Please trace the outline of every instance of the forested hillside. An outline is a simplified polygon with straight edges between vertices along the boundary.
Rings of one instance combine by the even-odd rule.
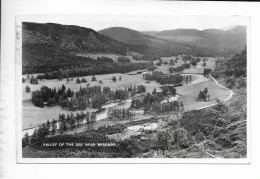
[[[48,72],[58,70],[64,68],[75,67],[81,64],[77,63],[83,60],[87,61],[91,61],[91,59],[79,57],[74,56],[77,53],[110,53],[124,55],[127,53],[127,46],[119,42],[108,37],[102,35],[91,29],[76,26],[55,24],[49,23],[43,24],[24,22],[22,25],[22,49],[23,69],[23,73],[37,73]]]
[[[216,69],[215,69],[213,74],[217,77],[218,76],[222,76],[224,75],[228,77],[232,77],[236,78],[241,77],[246,77],[247,75],[247,50],[245,46],[245,49],[240,53],[235,55],[229,59],[220,60],[216,61]]]

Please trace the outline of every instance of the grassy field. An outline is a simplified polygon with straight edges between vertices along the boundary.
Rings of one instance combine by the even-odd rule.
[[[150,83],[146,83],[146,80],[143,79],[142,74],[132,75],[122,74],[116,73],[118,74],[112,74],[96,75],[97,82],[91,81],[92,76],[87,76],[83,77],[87,80],[87,83],[83,83],[79,84],[76,83],[76,78],[73,78],[73,81],[67,82],[65,78],[61,81],[55,79],[51,80],[47,80],[43,79],[41,82],[39,79],[39,84],[35,85],[29,83],[29,79],[26,78],[26,82],[22,84],[23,106],[23,128],[28,128],[40,124],[49,120],[57,119],[59,114],[62,113],[66,114],[72,112],[64,110],[58,106],[52,107],[46,107],[42,108],[36,107],[32,104],[31,99],[31,92],[36,90],[40,90],[41,86],[47,86],[50,88],[54,88],[58,89],[64,84],[68,88],[74,91],[79,91],[80,86],[85,87],[88,82],[92,86],[109,87],[113,89],[123,88],[128,85],[142,85],[146,86],[146,92],[151,93],[154,89],[163,86],[158,83],[154,81],[150,81]],[[216,97],[221,100],[226,98],[225,97],[229,95],[227,91],[219,87],[214,83],[201,75],[192,75],[192,83],[186,84],[180,87],[177,87],[177,91],[181,96],[180,101],[184,101],[185,109],[187,110],[196,109],[205,105],[210,104],[216,101]],[[200,90],[202,90],[206,87],[208,87],[210,96],[210,102],[199,102],[195,101]],[[160,69],[168,72],[169,65],[161,64]],[[114,75],[117,79],[122,76],[122,81],[113,82],[112,78]],[[25,86],[29,86],[31,90],[30,94],[25,92]],[[163,59],[165,61],[169,61],[174,57],[168,57]],[[183,64],[182,60],[178,60],[179,65]],[[97,81],[102,80],[102,85]],[[212,66],[213,62],[210,63],[206,63]],[[81,111],[76,111],[72,113],[80,112]],[[200,68],[194,68],[198,70]]]
[[[204,106],[214,103],[216,103],[216,99],[222,100],[226,99],[229,95],[229,91],[222,88],[217,85],[211,80],[207,80],[207,81],[200,82],[192,85],[188,85],[177,87],[177,93],[181,95],[180,100],[181,101],[183,101],[185,108],[185,110],[190,110],[197,109]],[[207,87],[208,89],[208,93],[210,96],[210,100],[206,102],[199,101],[195,101],[198,96],[200,90],[205,90],[203,89]]]
[[[179,60],[175,64],[174,66],[167,64],[161,64],[161,66],[157,66],[157,70],[160,71],[161,71],[165,74],[170,74],[169,69],[169,67],[174,67],[174,68],[182,65],[184,62],[180,56],[179,55]],[[185,73],[191,73],[202,74],[204,69],[204,67],[202,67],[203,63],[202,59],[197,65],[195,68],[186,69],[182,72]],[[215,60],[217,58],[211,57],[207,57],[208,61],[207,60],[205,68],[209,68],[213,69],[214,68]],[[162,57],[163,62],[167,62],[169,63],[171,59],[175,60],[177,57],[175,56],[171,56],[173,57]],[[158,60],[153,62],[155,63],[155,64],[160,61]]]
[[[54,88],[58,89],[64,84],[66,88],[69,88],[74,91],[78,91],[80,88],[80,86],[85,87],[87,83],[91,86],[109,87],[113,89],[123,88],[127,85],[145,85],[147,92],[152,92],[155,87],[162,86],[158,83],[152,80],[149,84],[146,83],[141,74],[134,75],[118,74],[107,74],[103,75],[96,75],[97,81],[91,81],[92,76],[86,76],[84,77],[88,82],[79,84],[76,83],[76,78],[69,82],[66,82],[66,79],[60,81],[56,79],[50,80],[39,80],[39,84],[35,85],[30,83],[28,78],[22,86],[23,93],[22,91],[23,99],[23,128],[28,128],[37,124],[40,124],[47,121],[47,119],[52,120],[52,118],[57,119],[59,114],[62,113],[66,114],[71,112],[64,110],[59,106],[51,107],[46,107],[42,108],[36,107],[32,104],[31,99],[31,92],[38,90],[43,86],[47,86],[50,88]],[[113,82],[111,78],[114,76],[118,79],[120,75],[122,77],[122,81],[117,80],[117,82]],[[29,86],[31,90],[30,94],[25,92],[25,86]],[[98,83],[99,79],[103,81],[103,84]],[[77,111],[73,113],[80,112],[81,111]]]

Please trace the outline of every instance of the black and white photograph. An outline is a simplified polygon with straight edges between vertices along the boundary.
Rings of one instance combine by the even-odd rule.
[[[139,15],[16,15],[16,61],[18,65],[18,74],[16,83],[20,83],[19,89],[21,94],[18,104],[22,112],[18,113],[17,130],[17,147],[21,152],[21,159],[46,158],[85,158],[85,162],[90,158],[111,158],[188,159],[209,159],[208,162],[214,163],[216,159],[246,159],[248,155],[247,140],[248,129],[247,108],[248,71],[247,70],[250,18],[243,16],[181,16]]]

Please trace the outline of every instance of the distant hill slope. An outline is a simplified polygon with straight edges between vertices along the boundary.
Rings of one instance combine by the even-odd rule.
[[[155,34],[153,35],[156,37],[169,40],[176,42],[182,43],[184,45],[190,45],[194,46],[199,49],[202,48],[206,49],[212,52],[212,53],[221,54],[231,54],[240,52],[244,47],[246,44],[246,27],[244,26],[236,26],[226,31],[217,29],[207,29],[202,31],[195,29],[179,29],[162,31]]]
[[[160,38],[150,35],[145,34],[145,32],[143,33],[131,29],[120,27],[113,27],[109,28],[98,31],[100,33],[111,38],[123,43],[134,45],[138,45],[142,48],[144,53],[157,54],[155,55],[166,56],[170,56],[176,54],[181,54],[185,53],[192,54],[204,53],[202,48],[199,50],[195,47],[190,46],[192,45],[187,44],[183,44],[179,42],[170,41],[169,39]]]
[[[140,33],[153,36],[157,33],[159,32],[157,31],[139,31]]]
[[[110,27],[112,28],[108,28],[98,31],[99,33],[114,39],[120,42],[131,44],[145,44],[149,43],[154,40],[156,40],[160,43],[164,43],[164,40],[156,37],[140,33],[140,32],[126,28],[122,27]]]

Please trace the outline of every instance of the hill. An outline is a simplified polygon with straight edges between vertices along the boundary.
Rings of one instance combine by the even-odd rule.
[[[71,25],[63,25],[51,23],[41,24],[37,23],[23,22],[22,25],[22,44],[23,74],[32,73],[44,73],[46,72],[57,71],[61,69],[65,69],[78,68],[89,67],[89,65],[94,64],[93,59],[85,58],[77,56],[77,54],[94,53],[108,53],[113,54],[126,55],[128,50],[132,50],[135,51],[135,47],[128,45],[122,43],[101,34],[100,34],[92,29]]]
[[[222,60],[218,60],[216,63],[216,69],[215,69],[213,74],[214,74],[217,76],[221,76],[225,75],[225,77],[233,77],[236,78],[241,77],[243,78],[247,76],[247,54],[246,47],[242,52],[235,55],[229,59]],[[229,79],[231,78],[227,78]]]
[[[165,40],[152,36],[140,33],[140,32],[126,28],[122,27],[110,27],[112,28],[108,28],[98,31],[99,33],[121,42],[129,44],[145,44],[150,43],[153,41],[158,41],[158,43],[165,43]]]
[[[244,26],[236,26],[226,31],[217,29],[207,29],[202,31],[195,29],[179,29],[162,31],[155,34],[154,36],[164,39],[171,40],[171,41],[180,43],[184,45],[190,45],[195,47],[199,49],[207,49],[209,52],[217,54],[232,54],[240,52],[244,47],[246,43],[246,27]]]
[[[177,42],[171,41],[167,39],[155,37],[155,36],[145,34],[145,32],[143,33],[130,29],[121,27],[113,27],[105,29],[99,31],[99,34],[100,33],[111,38],[123,43],[131,45],[137,45],[142,48],[142,52],[146,54],[151,54],[159,56],[171,56],[173,55],[186,53],[191,54],[199,53],[202,52],[202,49],[198,52],[198,50],[190,45],[188,44],[184,44]],[[149,34],[153,34],[156,32],[153,32]]]

